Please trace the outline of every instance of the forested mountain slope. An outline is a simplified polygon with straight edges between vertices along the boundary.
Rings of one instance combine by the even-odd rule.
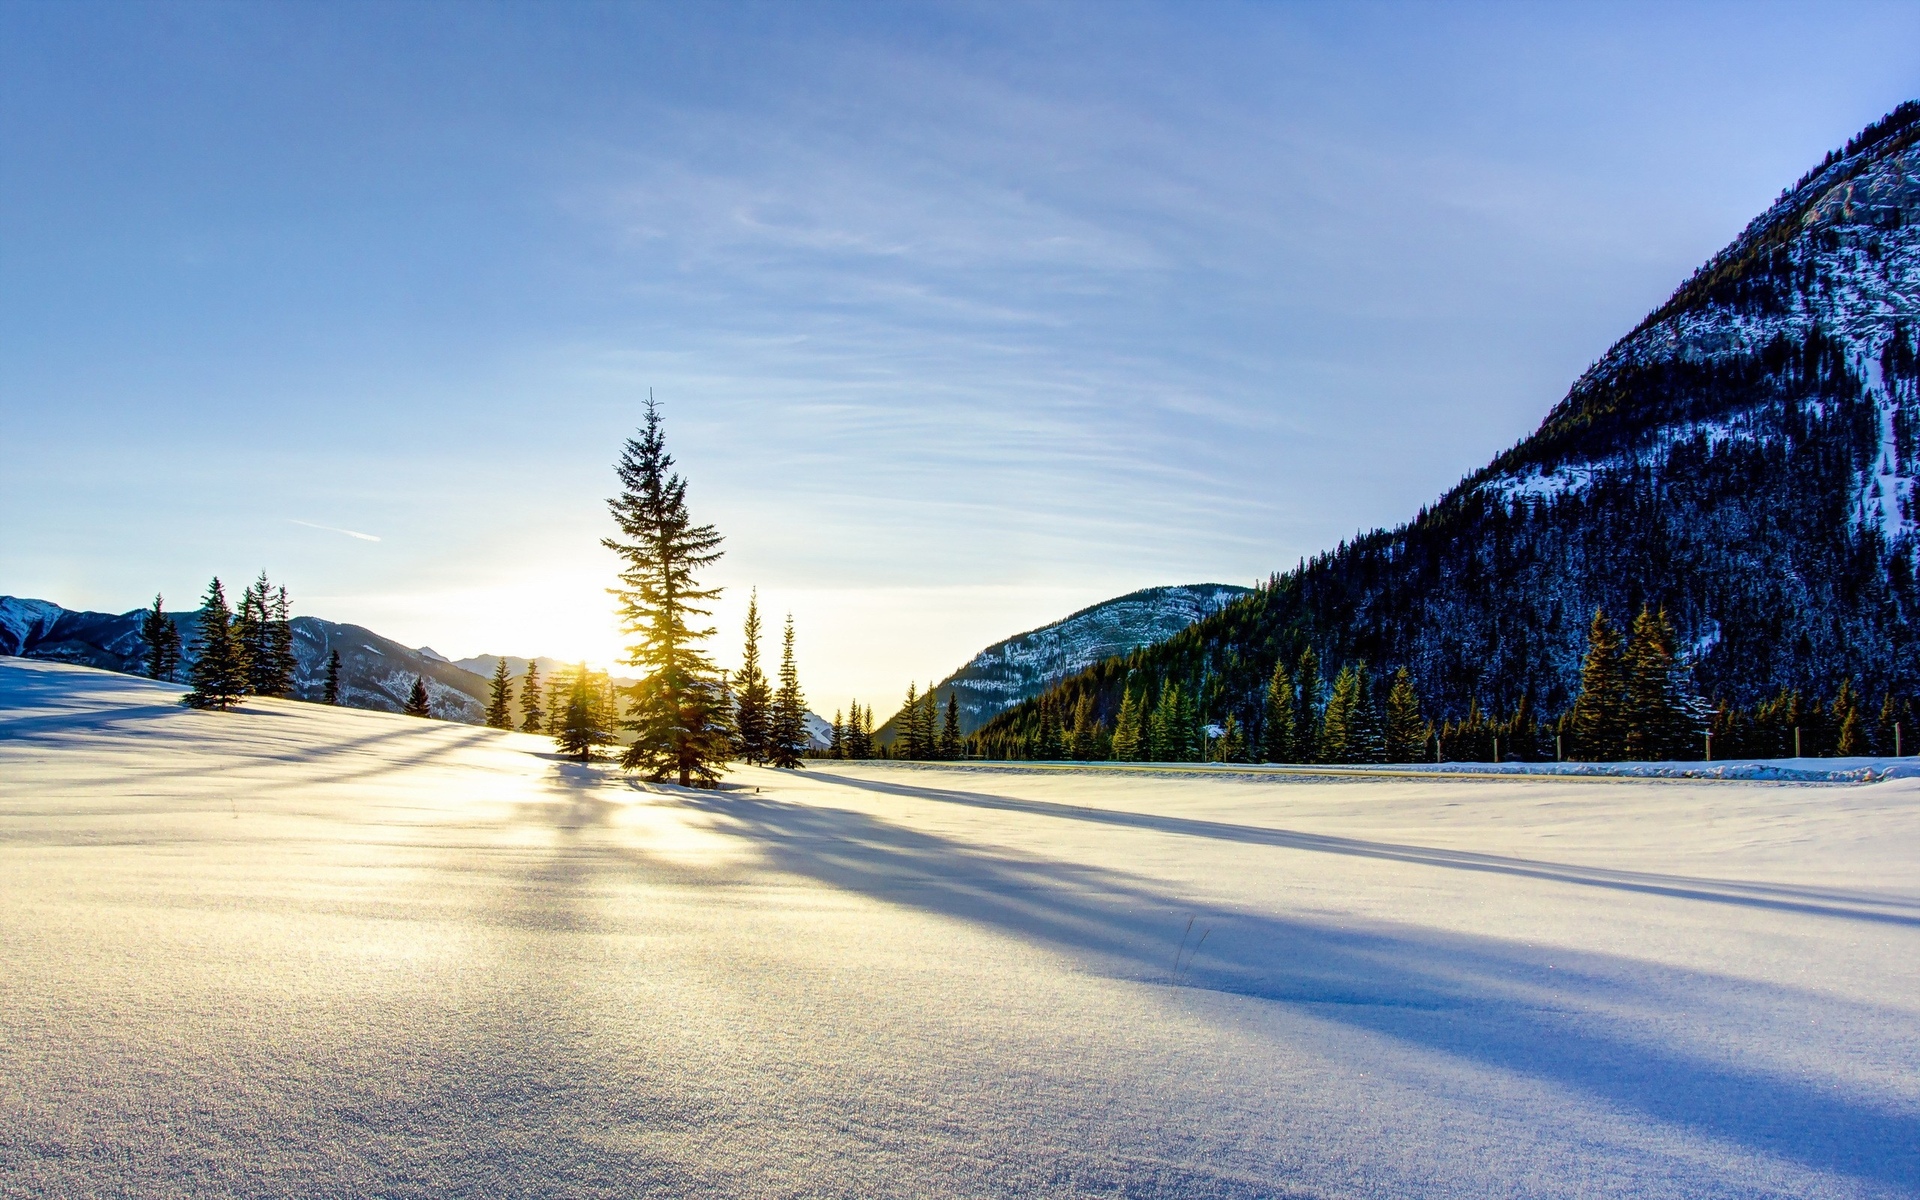
[[[1363,659],[1375,676],[1407,666],[1432,718],[1460,718],[1473,703],[1494,712],[1562,713],[1575,696],[1587,628],[1597,606],[1623,621],[1646,604],[1667,609],[1703,695],[1747,706],[1787,688],[1825,697],[1845,679],[1870,696],[1920,691],[1920,657],[1915,648],[1916,428],[1920,426],[1920,104],[1908,103],[1826,158],[1578,379],[1537,430],[1399,529],[1376,532],[1322,555],[1156,647],[1103,662],[993,722],[985,733],[1004,740],[1039,725],[1043,707],[1059,722],[1088,694],[1099,717],[1111,724],[1126,686],[1152,692],[1171,682],[1200,697],[1205,719],[1234,716],[1257,736],[1263,688],[1278,659],[1291,664],[1311,645],[1327,675]]]
[[[1043,627],[1013,636],[987,647],[934,688],[942,712],[950,694],[958,694],[961,730],[970,734],[995,715],[1045,690],[1048,686],[1103,659],[1163,640],[1252,590],[1241,586],[1212,583],[1148,588],[1093,605]],[[879,741],[890,742],[897,723],[897,715],[876,731]]]

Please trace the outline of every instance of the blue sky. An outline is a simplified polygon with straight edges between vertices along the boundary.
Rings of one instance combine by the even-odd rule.
[[[602,536],[614,457],[653,388],[700,516],[728,535],[720,658],[731,662],[745,587],[799,622],[802,673],[815,707],[895,699],[909,678],[941,677],[983,644],[1141,585],[1258,578],[1371,526],[1396,523],[1530,429],[1584,367],[1822,154],[1920,88],[1920,7],[1900,6],[710,5],[412,4],[0,6],[0,591],[118,611],[161,592],[188,608],[211,575],[284,579],[301,609],[443,650],[614,657]]]

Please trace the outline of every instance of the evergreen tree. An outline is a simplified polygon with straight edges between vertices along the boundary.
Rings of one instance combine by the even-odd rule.
[[[425,718],[433,716],[430,696],[422,676],[416,675],[403,710],[406,715]]]
[[[248,665],[248,691],[265,696],[282,696],[291,691],[294,664],[290,620],[286,611],[284,593],[277,599],[265,571],[244,592],[233,623],[233,637],[242,648]]]
[[[1571,710],[1575,757],[1589,761],[1617,761],[1626,751],[1625,679],[1623,657],[1619,634],[1601,609],[1596,608],[1588,637],[1588,646],[1581,672],[1581,691]]]
[[[1862,717],[1851,680],[1843,679],[1832,707],[1832,718],[1836,727],[1835,755],[1842,757],[1864,756],[1870,753],[1866,723]]]
[[[1389,689],[1386,705],[1385,740],[1385,758],[1387,762],[1408,763],[1423,760],[1428,737],[1426,721],[1421,712],[1421,705],[1409,671],[1403,667],[1396,671]]]
[[[1277,660],[1266,690],[1261,745],[1262,757],[1266,762],[1283,763],[1299,761],[1297,754],[1297,699],[1294,684],[1283,663]]]
[[[146,614],[142,624],[142,636],[147,645],[146,671],[149,677],[157,680],[172,681],[179,665],[181,640],[177,627],[164,611],[162,597],[156,594],[153,606]]]
[[[913,760],[923,757],[918,740],[919,695],[917,682],[910,681],[904,703],[897,718],[894,743],[895,756]]]
[[[1346,664],[1339,672],[1326,705],[1319,742],[1320,760],[1331,763],[1349,763],[1361,761],[1358,756],[1361,749],[1356,727],[1362,700],[1360,676],[1352,664]]]
[[[757,607],[757,588],[751,594],[745,625],[742,664],[734,679],[737,708],[735,716],[735,746],[739,759],[752,764],[765,764],[772,756],[772,695],[770,685],[760,666],[761,623]]]
[[[247,688],[247,664],[243,649],[233,637],[232,616],[220,581],[216,576],[211,583],[200,613],[195,650],[196,656],[189,669],[190,690],[182,700],[191,707],[226,709],[245,696]]]
[[[1169,683],[1145,717],[1147,752],[1147,761],[1156,762],[1176,761],[1177,748],[1174,724],[1178,717],[1178,687]]]
[[[583,762],[590,762],[595,749],[613,742],[604,695],[585,664],[581,663],[572,671],[563,708],[561,726],[556,738],[560,751]]]
[[[1096,738],[1095,722],[1093,717],[1092,698],[1091,694],[1082,694],[1075,707],[1068,748],[1070,756],[1077,761],[1089,761],[1093,756]]]
[[[666,450],[657,407],[649,395],[641,436],[626,443],[619,466],[623,494],[608,503],[622,537],[603,542],[625,561],[615,593],[624,629],[637,639],[629,645],[626,662],[648,672],[632,690],[628,726],[636,735],[622,759],[623,768],[645,770],[657,780],[676,775],[681,786],[715,784],[732,751],[732,704],[726,688],[696,644],[713,631],[689,625],[691,619],[707,616],[719,590],[699,587],[695,573],[719,560],[721,536],[711,525],[694,525],[687,510],[685,480],[672,470],[673,460]]]
[[[262,651],[266,664],[265,668],[257,673],[256,688],[261,694],[284,697],[292,693],[297,666],[291,622],[290,601],[285,585],[277,587],[269,607],[264,589],[261,593],[261,606],[265,616]]]
[[[1295,761],[1305,763],[1324,761],[1318,741],[1322,722],[1323,684],[1317,655],[1310,645],[1303,649],[1293,676],[1298,708],[1295,724]]]
[[[847,758],[847,745],[841,709],[836,709],[831,727],[830,741],[827,753],[828,758],[837,760]]]
[[[779,688],[775,696],[769,720],[769,763],[776,768],[799,769],[803,766],[801,757],[809,742],[805,721],[805,702],[798,679],[794,656],[794,629],[790,612],[785,622],[782,659],[779,671]]]
[[[1664,611],[1643,607],[1633,626],[1632,638],[1624,659],[1626,739],[1626,756],[1637,761],[1660,761],[1698,756],[1703,748],[1697,737],[1702,724],[1693,710],[1685,683],[1684,668],[1673,650],[1673,632]]]
[[[1112,758],[1117,761],[1127,762],[1140,760],[1145,749],[1140,709],[1134,692],[1130,686],[1124,691],[1121,706],[1116,717],[1111,749]]]
[[[1358,683],[1358,700],[1351,719],[1350,730],[1350,745],[1351,761],[1359,763],[1377,763],[1386,761],[1384,729],[1371,672],[1363,659],[1355,667]]]
[[[1234,715],[1230,713],[1225,718],[1222,734],[1217,749],[1216,757],[1218,761],[1229,763],[1239,763],[1247,761],[1246,742],[1242,731]]]
[[[522,720],[521,729],[525,732],[538,734],[542,730],[544,713],[541,703],[542,689],[537,662],[529,659],[527,670],[520,683],[519,704]]]
[[[341,662],[338,650],[334,649],[330,651],[326,672],[323,695],[323,702],[328,705],[338,705],[340,701],[340,684]]]
[[[511,680],[506,659],[503,655],[498,659],[491,680],[489,702],[486,712],[486,724],[494,729],[511,730],[513,725],[510,708]]]
[[[546,724],[544,732],[549,736],[558,737],[564,724],[566,700],[571,688],[571,673],[563,670],[556,673],[547,683],[545,697]]]
[[[956,690],[950,688],[938,748],[938,757],[947,760],[954,760],[962,757],[962,739],[960,729],[960,717]]]

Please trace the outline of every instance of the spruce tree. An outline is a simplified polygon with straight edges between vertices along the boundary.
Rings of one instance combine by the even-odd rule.
[[[1385,757],[1387,762],[1408,763],[1423,760],[1428,737],[1426,721],[1421,712],[1420,701],[1408,669],[1402,666],[1393,677],[1386,700]]]
[[[1575,757],[1589,761],[1614,761],[1621,758],[1626,749],[1625,686],[1623,657],[1619,634],[1601,609],[1596,608],[1589,632],[1588,645],[1581,672],[1581,691],[1572,708]]]
[[[1112,759],[1123,762],[1140,761],[1144,748],[1140,709],[1133,688],[1129,687],[1124,690],[1121,706],[1116,717],[1111,749]]]
[[[1083,692],[1075,706],[1068,747],[1068,756],[1077,761],[1089,761],[1093,756],[1095,733],[1092,696]]]
[[[1836,737],[1835,754],[1840,757],[1864,756],[1870,753],[1867,737],[1867,729],[1850,679],[1843,679],[1832,706]]]
[[[736,704],[734,741],[738,757],[747,763],[759,765],[769,761],[772,747],[771,726],[773,700],[770,685],[760,666],[761,623],[757,607],[757,588],[751,594],[744,629],[744,644],[741,667],[733,676]]]
[[[430,695],[422,676],[416,675],[403,709],[406,715],[425,718],[433,716]]]
[[[769,761],[772,766],[783,769],[801,769],[802,755],[810,741],[805,724],[806,706],[798,679],[794,656],[794,630],[792,616],[788,613],[784,627],[782,659],[779,671],[779,688],[775,695],[769,718]]]
[[[563,753],[584,763],[591,761],[594,750],[614,741],[607,720],[606,704],[600,689],[585,664],[581,662],[570,674],[570,679],[562,709],[561,725],[556,737],[558,747]]]
[[[153,605],[142,621],[142,636],[147,645],[146,670],[149,677],[157,680],[172,681],[177,670],[180,658],[181,640],[177,627],[163,609],[163,598],[157,593]]]
[[[1702,749],[1698,736],[1704,726],[1685,680],[1685,667],[1673,649],[1674,632],[1663,611],[1644,607],[1634,623],[1632,638],[1624,658],[1624,713],[1626,728],[1625,748],[1628,758],[1641,761],[1660,761],[1696,757]]]
[[[839,760],[847,758],[847,746],[842,711],[836,708],[832,723],[827,758]]]
[[[1295,762],[1307,763],[1323,761],[1319,745],[1319,733],[1322,721],[1323,683],[1317,656],[1310,645],[1303,650],[1296,667],[1293,678],[1297,701]]]
[[[341,660],[337,648],[330,651],[327,666],[323,694],[323,702],[328,705],[338,705],[340,701],[340,686]]]
[[[957,689],[950,689],[938,746],[938,756],[945,760],[955,760],[962,757],[962,742],[957,694]]]
[[[920,711],[917,682],[910,681],[906,694],[906,698],[895,720],[895,734],[893,743],[896,755],[910,760],[921,758],[917,722]]]
[[[1325,708],[1319,741],[1319,760],[1330,763],[1357,763],[1360,750],[1356,727],[1362,700],[1359,674],[1351,663],[1343,666],[1336,679]]]
[[[1225,719],[1222,733],[1217,749],[1216,760],[1227,763],[1239,763],[1247,761],[1246,741],[1243,732],[1234,715],[1230,712]]]
[[[1178,715],[1178,686],[1169,684],[1162,691],[1144,719],[1147,746],[1146,761],[1157,762],[1175,761],[1175,735],[1171,725]]]
[[[496,661],[496,668],[491,678],[489,702],[485,717],[487,726],[501,730],[511,730],[513,726],[510,701],[511,695],[511,679],[505,655]]]
[[[1276,763],[1297,762],[1297,698],[1293,682],[1282,661],[1277,661],[1266,689],[1261,744],[1261,753],[1264,761]]]
[[[542,731],[544,713],[541,703],[542,690],[537,661],[529,660],[527,670],[520,683],[519,704],[522,719],[521,728],[524,732],[537,734]]]
[[[234,638],[242,648],[247,662],[248,689],[250,693],[266,696],[280,695],[290,688],[290,671],[283,670],[283,654],[277,644],[272,589],[266,573],[262,571],[257,580],[244,591],[233,625]]]
[[[183,703],[196,708],[224,710],[243,698],[247,689],[247,665],[244,652],[233,636],[232,616],[220,581],[216,576],[211,583],[200,613],[195,649],[196,656],[189,669],[190,690],[183,698]]]
[[[284,697],[292,694],[297,667],[291,623],[290,600],[286,587],[282,585],[275,590],[270,607],[262,591],[262,608],[265,615],[263,635],[263,651],[267,667],[258,673],[258,683],[261,694]]]
[[[1358,698],[1350,725],[1350,761],[1358,763],[1377,763],[1386,761],[1384,728],[1372,675],[1366,662],[1362,660],[1355,667],[1358,683]]]
[[[623,626],[633,637],[625,661],[647,673],[631,690],[627,727],[636,734],[621,760],[623,768],[647,771],[656,780],[675,776],[681,785],[713,786],[732,753],[732,699],[698,644],[713,632],[691,623],[708,615],[720,589],[700,587],[695,575],[721,558],[721,535],[710,525],[694,525],[687,509],[685,480],[672,470],[674,461],[666,450],[657,406],[649,395],[640,436],[626,442],[618,468],[623,493],[608,504],[622,537],[603,540],[624,561],[615,593]]]

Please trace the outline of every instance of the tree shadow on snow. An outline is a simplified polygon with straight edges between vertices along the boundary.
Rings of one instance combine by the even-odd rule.
[[[1830,1080],[1798,1077],[1788,1065],[1709,1057],[1659,1039],[1667,1015],[1685,1012],[1700,1029],[1758,1028],[1787,1042],[1816,1014],[1827,1024],[1904,1029],[1905,1015],[1773,985],[1611,956],[1431,930],[1379,930],[1188,903],[1144,878],[980,848],[852,811],[709,791],[680,797],[683,805],[719,819],[714,828],[750,840],[776,869],[885,901],[985,925],[1080,957],[1096,967],[1125,977],[1255,997],[1432,1051],[1537,1079],[1687,1129],[1819,1169],[1883,1183],[1909,1185],[1920,1178],[1920,1117],[1869,1097],[1851,1098]],[[1559,880],[1561,874],[1514,860],[1450,862],[1444,853],[1355,842],[1332,849],[1401,860]],[[1084,810],[1087,816],[1146,827],[1214,824]],[[966,803],[1045,811],[1031,802],[966,793]],[[1274,845],[1316,850],[1344,840],[1289,835]],[[1689,899],[1720,898],[1635,886]]]

